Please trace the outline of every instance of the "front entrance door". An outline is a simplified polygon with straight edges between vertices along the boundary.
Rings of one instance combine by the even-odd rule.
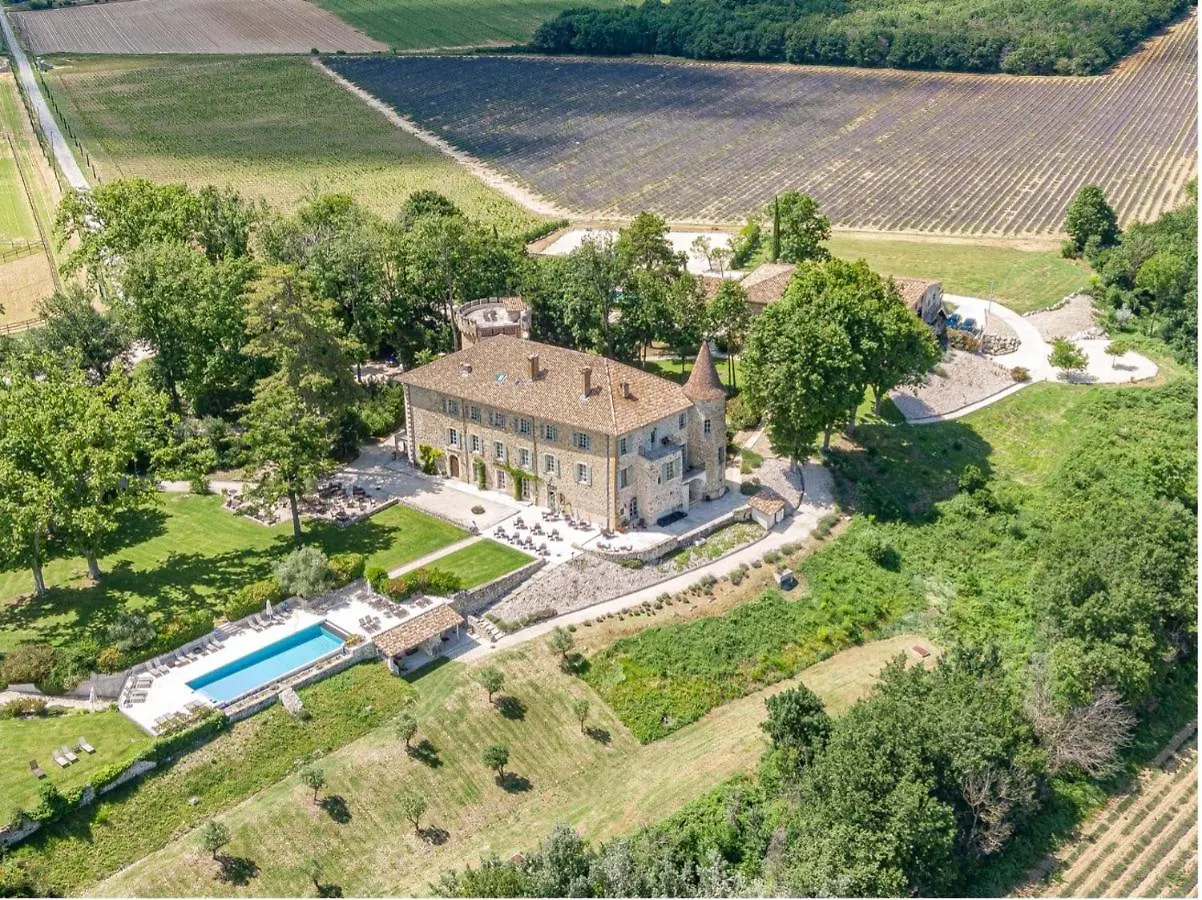
[[[460,476],[460,462],[457,455],[451,455],[448,459],[450,477],[458,479]]]

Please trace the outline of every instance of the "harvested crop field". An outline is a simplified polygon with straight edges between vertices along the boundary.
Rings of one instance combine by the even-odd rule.
[[[178,53],[306,53],[315,48],[323,52],[371,52],[389,48],[365,35],[335,16],[303,0],[126,0],[59,9],[13,13],[12,18],[28,49],[34,53],[73,52],[105,54]]]
[[[1085,897],[1112,897],[1197,896],[1197,756],[1196,723],[1184,732],[1187,738],[1178,748],[1171,745],[1154,765],[1143,771],[1131,791],[1110,803],[1084,829],[1079,840],[1062,851],[1055,861],[1059,866],[1046,889],[1046,896]]]
[[[1090,78],[1028,78],[832,68],[502,57],[333,58],[329,65],[425,128],[559,204],[591,218],[629,216],[647,208],[677,221],[730,222],[740,219],[786,188],[814,194],[836,226],[861,229],[1029,237],[1056,234],[1071,195],[1084,183],[1100,183],[1124,222],[1150,218],[1179,201],[1197,166],[1196,19],[1192,15],[1105,76]]]

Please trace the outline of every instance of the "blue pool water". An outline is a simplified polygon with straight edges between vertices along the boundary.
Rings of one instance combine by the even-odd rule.
[[[299,669],[341,647],[344,641],[321,624],[315,624],[216,669],[187,683],[188,687],[204,695],[216,703],[224,703],[238,698],[273,680],[294,670]]]

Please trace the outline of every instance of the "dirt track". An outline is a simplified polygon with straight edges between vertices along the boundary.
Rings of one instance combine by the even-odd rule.
[[[389,50],[387,46],[361,33],[334,16],[303,0],[130,0],[118,3],[95,4],[73,8],[13,13],[12,17],[31,53],[72,52],[107,54],[181,53],[307,53],[314,48],[324,52],[364,53]]]

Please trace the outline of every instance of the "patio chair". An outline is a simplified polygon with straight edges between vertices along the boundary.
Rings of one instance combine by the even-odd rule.
[[[52,750],[51,754],[54,762],[62,768],[66,768],[70,763],[58,750]]]
[[[86,753],[91,754],[95,752],[95,748],[82,736],[78,740],[78,748]]]
[[[131,692],[129,699],[129,703],[140,703],[146,700],[148,696],[148,691],[142,690],[136,690]]]
[[[260,620],[259,615],[255,614],[248,619],[247,623],[251,628],[257,632],[261,632],[264,628],[263,624]]]
[[[29,765],[31,773],[39,780],[46,777],[45,772],[40,767],[35,760],[30,760]]]
[[[78,761],[78,756],[71,751],[65,744],[60,750],[61,754],[67,758],[69,762],[73,763]]]

